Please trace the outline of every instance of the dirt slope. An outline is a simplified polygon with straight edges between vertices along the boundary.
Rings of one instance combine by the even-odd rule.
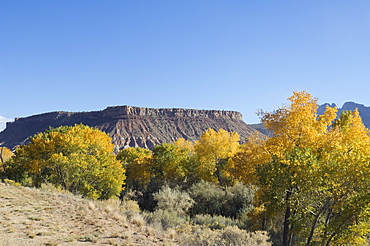
[[[101,204],[77,197],[67,193],[46,191],[0,183],[0,246],[7,245],[11,246],[18,245],[165,245],[176,245],[176,243],[170,239],[163,239],[163,234],[160,239],[154,235],[150,228],[145,227],[143,220],[139,217],[135,218],[135,215],[127,216],[123,216],[126,211],[117,211],[117,204]]]

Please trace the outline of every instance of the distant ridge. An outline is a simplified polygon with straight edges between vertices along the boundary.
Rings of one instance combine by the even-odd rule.
[[[341,108],[338,107],[338,116],[343,111],[350,110],[352,111],[356,109],[357,108],[359,112],[362,119],[364,125],[368,128],[370,128],[370,107],[365,106],[365,105],[353,102],[345,102]],[[320,105],[318,109],[318,113],[322,115],[325,110],[326,106],[335,107],[337,107],[338,106],[334,103],[330,104],[329,103],[325,103],[325,104]]]
[[[6,129],[0,132],[0,144],[13,150],[16,146],[29,143],[29,138],[38,132],[42,132],[51,127],[58,127],[64,125],[84,124],[101,130],[107,133],[112,137],[116,152],[120,149],[128,147],[141,147],[151,149],[154,145],[166,142],[172,142],[179,138],[184,138],[191,141],[197,140],[204,131],[210,128],[217,130],[222,129],[239,133],[243,143],[254,130],[243,121],[241,113],[234,111],[185,109],[175,108],[172,109],[168,108],[160,109],[135,107],[129,106],[116,106],[109,107],[101,111],[81,112],[52,112],[40,114],[22,118],[18,118],[13,122],[7,124]]]

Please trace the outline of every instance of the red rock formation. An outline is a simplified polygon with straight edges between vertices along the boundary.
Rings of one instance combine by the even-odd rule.
[[[238,132],[241,137],[241,142],[247,141],[245,140],[254,130],[242,121],[242,116],[239,112],[233,111],[207,110],[181,109],[163,109],[143,108],[127,106],[118,106],[114,107],[109,107],[102,111],[84,112],[73,113],[69,112],[53,112],[16,119],[13,123],[8,123],[6,129],[0,133],[0,144],[13,150],[18,145],[25,144],[29,141],[29,137],[39,132],[44,131],[50,127],[56,127],[64,125],[85,124],[99,129],[109,134],[112,138],[115,145],[116,151],[130,146],[135,147],[142,147],[151,149],[154,145],[166,142],[172,142],[179,138],[183,138],[193,141],[197,140],[203,132],[210,128]]]

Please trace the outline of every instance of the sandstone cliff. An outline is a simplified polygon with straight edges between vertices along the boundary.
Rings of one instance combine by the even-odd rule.
[[[126,106],[118,106],[114,107],[109,107],[101,111],[70,113],[72,112],[54,112],[31,116],[23,118],[17,118],[13,123],[7,123],[6,129],[0,133],[0,144],[13,150],[18,145],[25,144],[29,141],[29,137],[39,132],[44,131],[50,127],[56,127],[64,125],[85,124],[99,129],[109,134],[112,138],[115,145],[116,151],[130,146],[135,147],[142,147],[150,149],[155,145],[165,142],[172,142],[179,138],[183,138],[193,141],[198,139],[203,132],[209,128],[238,132],[241,137],[241,142],[244,142],[249,135],[254,130],[242,121],[242,116],[239,112],[233,111],[205,110],[181,109],[161,109],[145,108]]]

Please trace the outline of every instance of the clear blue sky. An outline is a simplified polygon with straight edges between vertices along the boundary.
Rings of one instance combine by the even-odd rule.
[[[282,105],[293,91],[305,90],[319,98],[319,103],[333,102],[340,106],[347,100],[370,105],[370,0],[296,1],[239,0],[231,1],[205,0],[169,1],[67,0],[60,1],[42,0],[0,0],[0,79],[1,91],[0,120],[53,111],[81,111],[102,110],[108,106],[123,105],[160,108],[185,108],[235,110],[241,112],[246,123],[255,123],[260,121],[254,112],[259,109],[270,111]]]

